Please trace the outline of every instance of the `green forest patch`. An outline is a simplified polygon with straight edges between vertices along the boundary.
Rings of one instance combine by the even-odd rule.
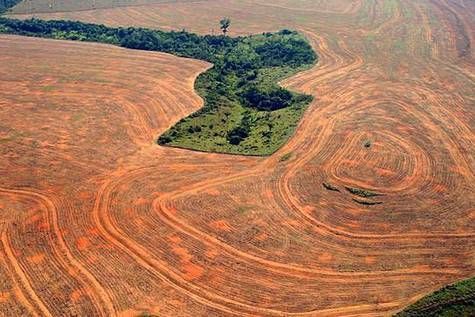
[[[165,52],[180,56],[204,60],[213,64],[212,68],[199,75],[195,83],[195,89],[204,100],[203,108],[181,120],[158,138],[157,143],[164,145],[202,151],[252,155],[270,155],[282,146],[293,133],[306,107],[312,101],[312,96],[289,91],[279,86],[278,81],[310,67],[316,63],[317,56],[307,41],[295,31],[285,30],[274,33],[266,33],[233,38],[223,35],[208,35],[202,36],[184,31],[178,32],[173,31],[169,32],[139,28],[114,28],[101,25],[69,21],[20,20],[0,18],[0,33],[5,33],[59,39],[99,42],[113,44],[128,48]]]

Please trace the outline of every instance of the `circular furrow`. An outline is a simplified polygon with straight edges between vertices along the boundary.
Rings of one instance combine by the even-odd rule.
[[[124,234],[124,232],[120,229],[118,229],[120,233],[117,233],[124,236],[124,238],[119,240],[124,241],[132,241],[135,239],[130,239],[130,234]],[[146,256],[144,255],[145,258],[150,259],[150,261],[153,261],[153,254],[157,254],[157,251],[153,252],[152,252]],[[129,183],[129,184],[133,181],[127,178],[122,180],[120,181],[122,182]],[[110,206],[121,206],[119,203],[119,205],[110,203]],[[115,227],[116,225],[109,224],[108,227]],[[158,227],[162,225],[158,223],[154,227]],[[153,232],[147,230],[148,234],[153,234]],[[129,236],[129,238],[125,240],[125,236]],[[137,175],[137,179],[140,178],[140,175]],[[199,241],[203,240],[202,238],[198,238]],[[163,220],[163,217],[161,217],[160,220]],[[143,252],[146,252],[146,249],[144,249]],[[135,230],[131,230],[132,233]],[[267,271],[270,268],[266,268]],[[127,242],[123,242],[124,244]],[[124,230],[126,230],[125,227]],[[126,243],[129,244],[129,242]]]

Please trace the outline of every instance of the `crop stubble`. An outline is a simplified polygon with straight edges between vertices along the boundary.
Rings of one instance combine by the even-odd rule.
[[[160,54],[126,50],[109,46],[1,36],[1,92],[1,208],[1,272],[8,275],[0,279],[0,314],[19,311],[35,315],[130,315],[147,310],[165,316],[186,315],[341,316],[387,316],[442,285],[474,275],[475,137],[475,69],[472,49],[475,11],[474,1],[302,1],[297,5],[281,0],[267,4],[263,1],[210,1],[166,4],[35,15],[44,18],[65,18],[118,25],[141,25],[209,32],[220,16],[231,16],[234,35],[290,27],[304,33],[320,56],[320,64],[285,81],[284,86],[316,96],[291,140],[276,154],[265,159],[201,153],[155,146],[153,139],[179,119],[200,107],[201,101],[192,90],[193,79],[210,65]],[[367,206],[355,203],[345,186],[378,192],[379,205]],[[325,190],[324,182],[340,188],[340,192]],[[287,161],[279,160],[286,153],[293,153]]]

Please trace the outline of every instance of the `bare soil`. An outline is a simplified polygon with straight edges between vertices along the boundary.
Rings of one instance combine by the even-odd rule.
[[[223,15],[232,18],[232,35],[292,28],[304,33],[320,56],[320,64],[285,81],[283,85],[315,96],[291,141],[269,158],[222,155],[160,147],[154,143],[157,136],[176,121],[199,108],[202,100],[193,92],[193,79],[210,64],[156,53],[132,51],[104,45],[0,36],[0,45],[0,293],[0,315],[65,316],[133,316],[145,311],[163,316],[390,316],[434,289],[475,274],[475,61],[473,49],[475,32],[475,4],[472,0],[382,1],[288,1],[212,0],[187,3],[168,3],[84,11],[35,14],[39,18],[63,18],[110,24],[182,29],[209,34]],[[358,204],[346,186],[380,194],[377,205]],[[328,191],[322,184],[331,184],[341,191]]]

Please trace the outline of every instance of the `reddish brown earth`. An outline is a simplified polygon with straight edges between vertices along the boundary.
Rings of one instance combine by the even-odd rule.
[[[43,18],[66,18],[111,24],[182,28],[204,33],[215,27],[220,16],[231,16],[234,35],[288,27],[303,31],[320,56],[319,65],[284,82],[287,87],[316,96],[292,139],[278,153],[265,159],[202,153],[155,146],[154,138],[179,119],[202,105],[192,88],[195,76],[210,66],[205,63],[149,52],[131,51],[108,46],[5,36],[0,37],[0,176],[0,234],[0,315],[65,316],[131,316],[147,311],[166,316],[388,316],[443,285],[475,274],[475,62],[473,50],[475,31],[475,4],[472,0],[382,1],[272,1],[223,1],[165,4],[64,13],[35,14]],[[366,206],[354,202],[344,186],[367,188],[382,194],[380,205]],[[338,187],[342,192],[328,191],[321,185],[324,181]],[[279,160],[286,153],[293,153],[288,161]],[[373,145],[364,148],[366,139]]]

